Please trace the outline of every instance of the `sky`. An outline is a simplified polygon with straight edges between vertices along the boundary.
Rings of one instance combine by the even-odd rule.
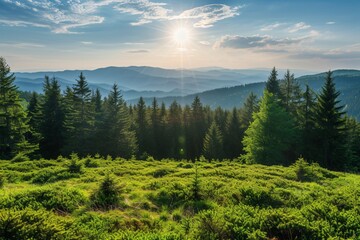
[[[0,0],[0,56],[5,58],[13,71],[30,71],[76,69],[93,69],[109,66],[150,66],[168,68],[222,67],[235,69],[264,68],[300,69],[315,71],[323,71],[346,68],[359,69],[360,63],[360,0],[304,0],[300,1],[270,0],[231,0],[217,1],[195,0],[15,0]]]

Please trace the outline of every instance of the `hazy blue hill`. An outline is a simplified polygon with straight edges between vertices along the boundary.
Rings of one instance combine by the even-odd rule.
[[[232,87],[216,89],[202,92],[181,97],[172,97],[160,98],[159,101],[168,105],[175,100],[183,105],[191,103],[196,95],[199,96],[203,104],[208,105],[213,108],[220,106],[227,109],[230,109],[234,107],[241,107],[250,92],[254,92],[257,96],[261,96],[266,82],[261,83],[255,83]],[[340,97],[342,106],[344,104],[344,110],[350,115],[360,119],[360,70],[336,70],[333,74],[335,79],[336,87],[341,93]],[[308,75],[297,78],[303,88],[307,84],[316,92],[320,91],[324,83],[325,72],[320,74]],[[150,104],[152,99],[145,99],[146,103]],[[133,100],[129,103],[135,104],[137,100]]]
[[[52,71],[27,73],[21,72],[16,73],[17,81],[20,90],[41,92],[44,76],[57,77],[63,90],[68,86],[72,86],[81,72],[85,75],[90,86],[94,90],[99,87],[103,95],[107,95],[114,83],[117,83],[122,91],[125,99],[139,98],[140,96],[149,97],[182,96],[213,89],[236,86],[237,85],[263,81],[269,70],[254,70],[248,69],[236,70],[216,68],[196,70],[198,69],[165,69],[152,67],[138,66],[130,67],[109,67],[92,70],[69,70],[53,72]]]

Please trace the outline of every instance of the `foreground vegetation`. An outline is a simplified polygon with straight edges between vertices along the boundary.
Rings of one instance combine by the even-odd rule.
[[[169,160],[155,161],[150,157],[146,161],[91,157],[80,159],[74,153],[69,160],[61,157],[56,160],[38,160],[30,161],[20,155],[11,161],[0,161],[0,238],[5,239],[357,239],[360,235],[360,176],[352,174],[332,172],[300,160],[290,167],[254,165],[246,165],[233,161],[213,162],[199,161],[195,164],[184,161],[175,161]]]

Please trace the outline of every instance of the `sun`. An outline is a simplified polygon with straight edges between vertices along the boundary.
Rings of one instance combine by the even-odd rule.
[[[190,33],[189,29],[188,29],[184,27],[179,27],[173,31],[173,41],[178,45],[181,47],[185,47],[186,46],[190,39]]]

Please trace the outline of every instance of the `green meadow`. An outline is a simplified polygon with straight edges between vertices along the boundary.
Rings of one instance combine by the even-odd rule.
[[[248,165],[234,161],[208,162],[203,159],[195,164],[187,161],[162,160],[157,162],[150,157],[146,161],[95,157],[78,158],[75,154],[69,159],[60,157],[55,160],[30,160],[20,155],[11,161],[0,161],[0,238],[5,239],[360,239],[360,176],[348,173],[333,172],[301,160],[289,167],[256,165]]]

